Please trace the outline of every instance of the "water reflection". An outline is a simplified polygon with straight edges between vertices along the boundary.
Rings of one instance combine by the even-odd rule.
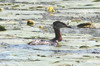
[[[62,47],[57,47],[46,45],[33,45],[35,46],[31,45],[33,46],[29,45],[22,44],[18,45],[10,45],[6,47],[6,49],[9,48],[10,49],[14,49],[15,48],[21,50],[19,49],[23,49],[27,50],[28,48],[28,51],[33,51],[41,53],[42,51],[42,54],[47,53],[51,53],[49,54],[55,53],[53,54],[62,53],[60,54],[65,53],[69,53],[67,54],[73,53],[80,54],[89,53],[96,54],[100,54],[100,49],[77,49],[73,50],[71,49],[67,49],[67,48],[63,50]]]
[[[95,29],[91,28],[76,28],[70,29],[66,28],[61,30],[63,33],[76,34],[90,34],[96,37],[100,36],[100,28]]]

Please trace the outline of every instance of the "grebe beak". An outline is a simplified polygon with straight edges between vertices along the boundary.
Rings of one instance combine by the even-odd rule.
[[[73,28],[70,26],[65,26],[68,28]]]

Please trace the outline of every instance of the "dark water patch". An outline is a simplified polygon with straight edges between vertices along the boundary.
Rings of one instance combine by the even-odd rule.
[[[22,44],[18,45],[10,45],[5,48],[14,48],[23,49],[27,49],[32,48],[28,45]]]
[[[37,61],[41,61],[38,59],[33,59],[27,58],[29,59],[0,59],[0,61],[13,61],[22,62],[20,61],[28,62],[26,61],[30,62],[33,61],[31,62]]]
[[[35,46],[31,45],[24,44],[20,44],[18,45],[10,45],[6,46],[6,50],[7,48],[10,49],[14,49],[14,48],[18,49],[22,49],[35,50],[39,50],[47,48],[49,49],[49,45],[33,45]],[[3,48],[5,48],[4,46]]]
[[[93,54],[100,54],[100,49],[87,49],[85,50],[42,50],[45,51],[53,51],[55,53],[68,53],[69,55],[69,53],[82,54],[86,53]]]
[[[5,48],[9,46],[11,44],[8,44],[3,42],[1,43],[0,44],[0,48]]]
[[[0,21],[3,21],[2,17],[1,19],[0,17]]]
[[[42,57],[47,57],[44,55],[36,55]]]
[[[93,46],[100,47],[100,45],[95,45]]]

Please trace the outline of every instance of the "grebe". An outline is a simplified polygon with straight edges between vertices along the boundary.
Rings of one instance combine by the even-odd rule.
[[[54,38],[50,40],[34,40],[28,43],[30,45],[42,45],[46,44],[53,45],[58,45],[58,42],[62,41],[62,36],[61,35],[60,28],[65,28],[63,27],[71,28],[71,27],[66,25],[66,24],[59,21],[55,21],[53,24],[53,28],[55,33],[55,38]]]

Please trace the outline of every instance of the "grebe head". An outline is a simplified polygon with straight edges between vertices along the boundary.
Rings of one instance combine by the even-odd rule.
[[[72,27],[68,26],[64,23],[59,21],[55,21],[53,24],[53,27],[54,29],[58,29],[68,27],[66,28],[70,28]]]
[[[52,39],[52,41],[62,41],[62,37],[60,32],[60,28],[66,28],[64,27],[70,28],[72,27],[68,26],[64,23],[59,21],[55,21],[53,24],[53,26],[55,33],[55,38]]]

